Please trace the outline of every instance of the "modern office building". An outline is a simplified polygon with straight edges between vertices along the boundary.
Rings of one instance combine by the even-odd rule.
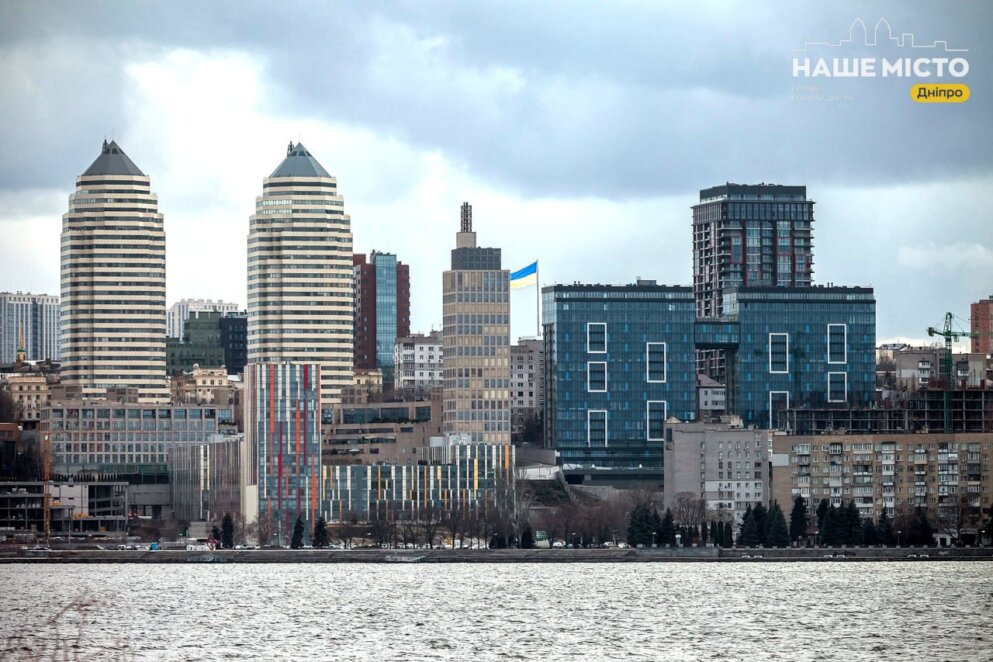
[[[128,486],[126,482],[95,479],[74,479],[69,481],[55,480],[48,486],[49,506],[49,533],[60,536],[99,534],[122,536],[126,534],[129,514]],[[45,535],[45,501],[46,483],[39,481],[20,481],[16,482],[0,482],[0,530]]]
[[[158,212],[157,196],[150,191],[150,181],[115,142],[104,141],[101,154],[76,181],[76,191],[70,196],[68,212],[64,214],[61,239],[61,333],[62,383],[79,386],[84,393],[98,393],[108,388],[138,388],[142,401],[155,402],[169,398],[166,374],[165,237],[162,214]]]
[[[993,475],[990,471],[989,459],[993,450],[993,434],[894,433],[873,435],[826,434],[811,436],[773,435],[772,460],[773,497],[782,504],[791,503],[796,495],[804,497],[812,511],[823,498],[836,505],[854,500],[862,517],[877,520],[884,510],[891,521],[899,516],[901,509],[923,508],[934,526],[956,538],[963,534],[974,537],[978,526],[988,521],[993,509]]]
[[[192,521],[220,522],[226,514],[231,514],[236,521],[244,521],[241,500],[241,455],[242,435],[211,435],[207,440],[172,447],[168,454],[168,460],[173,509],[176,517],[181,520]]]
[[[354,368],[377,369],[382,371],[384,387],[388,390],[394,386],[394,349],[396,338],[410,335],[410,297],[409,266],[398,261],[395,254],[373,251],[368,258],[362,254],[353,255],[353,275],[355,292],[354,345]]]
[[[182,299],[171,306],[167,312],[167,338],[184,338],[186,320],[197,313],[215,312],[222,315],[239,312],[238,304],[220,300],[200,299]]]
[[[467,512],[474,509],[493,508],[498,500],[510,494],[514,479],[515,449],[508,444],[459,443],[441,445],[430,450],[426,459],[418,463],[367,465],[336,465],[323,467],[325,491],[322,501],[325,517],[330,521],[347,521],[353,518],[363,522],[375,519],[417,520],[424,518],[438,519],[443,513],[453,510]]]
[[[191,371],[195,365],[204,368],[219,368],[224,366],[224,349],[221,337],[221,312],[205,312],[193,311],[186,320],[182,338],[167,338],[167,373],[171,376]]]
[[[732,288],[724,295],[723,312],[721,318],[697,321],[694,340],[698,349],[719,349],[725,353],[727,364],[726,379],[727,411],[741,417],[746,425],[770,428],[777,427],[777,413],[792,407],[837,408],[867,407],[875,401],[875,300],[872,288],[854,287],[777,287]]]
[[[555,449],[567,478],[573,482],[641,483],[662,484],[663,443],[666,421],[671,416],[686,422],[695,418],[694,299],[690,287],[659,285],[654,281],[640,280],[632,285],[555,285],[542,288],[542,298],[545,347],[545,406],[544,425],[546,446]]]
[[[501,249],[478,247],[472,224],[472,207],[464,202],[461,209],[461,225],[456,237],[456,248],[451,251],[451,269],[443,273],[443,348],[444,428],[446,433],[465,434],[472,442],[510,443],[509,351],[510,329],[509,271],[501,268]]]
[[[170,448],[189,443],[204,441],[214,434],[235,431],[235,418],[232,406],[181,406],[117,402],[109,400],[88,400],[84,402],[74,401],[54,401],[51,406],[43,409],[39,432],[42,443],[51,443],[53,471],[60,474],[72,474],[82,472],[122,475],[167,475],[167,456]]]
[[[320,390],[328,405],[339,400],[341,389],[349,385],[352,379],[353,335],[352,235],[349,216],[344,213],[344,204],[335,180],[301,143],[290,144],[284,160],[263,183],[263,194],[256,199],[256,213],[251,216],[248,243],[248,359],[250,363],[283,363],[320,364],[323,383]]]
[[[439,397],[428,400],[357,404],[336,406],[333,411],[332,420],[323,424],[322,458],[324,465],[345,464],[413,464],[423,459],[432,439],[443,436],[440,393]]]
[[[224,363],[230,375],[243,374],[247,361],[247,314],[243,312],[226,313],[220,320],[221,343],[224,356]]]
[[[397,338],[394,349],[394,362],[395,366],[394,381],[394,390],[415,396],[427,396],[433,389],[443,387],[443,349],[440,331],[433,331],[429,334],[416,334]]]
[[[0,292],[0,365],[13,364],[22,341],[26,357],[28,361],[56,360],[60,358],[59,348],[60,328],[60,304],[57,296],[16,292]]]
[[[674,507],[683,495],[704,500],[707,513],[715,513],[719,519],[740,524],[747,508],[758,505],[769,506],[771,502],[769,457],[772,435],[771,431],[743,428],[738,419],[737,423],[675,423],[667,427],[664,449],[664,467],[665,483],[663,501],[666,508]]]
[[[533,441],[541,443],[540,439],[523,439],[527,427],[543,415],[544,399],[543,394],[544,342],[539,338],[523,338],[510,347],[510,385],[512,438],[516,441]]]
[[[246,374],[245,421],[246,441],[242,448],[251,454],[243,457],[242,466],[247,458],[256,461],[254,476],[243,477],[242,483],[248,486],[255,477],[257,488],[257,511],[251,497],[243,499],[246,516],[256,513],[258,518],[270,523],[276,543],[288,546],[297,517],[302,519],[308,540],[319,510],[319,501],[323,490],[321,467],[321,400],[322,368],[320,364],[269,363],[265,364],[249,364]]]

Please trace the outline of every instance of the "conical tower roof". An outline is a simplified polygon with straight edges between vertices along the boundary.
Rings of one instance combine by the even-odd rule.
[[[101,154],[83,174],[83,176],[102,175],[113,175],[144,176],[143,172],[137,167],[115,141],[108,142],[104,140]]]
[[[300,142],[294,145],[291,141],[288,147],[286,157],[269,177],[332,177]]]

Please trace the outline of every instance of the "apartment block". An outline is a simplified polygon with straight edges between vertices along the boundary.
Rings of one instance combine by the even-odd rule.
[[[418,334],[397,338],[394,349],[395,359],[394,386],[396,390],[405,394],[427,396],[434,389],[443,386],[443,345],[440,331],[433,331],[429,334]]]
[[[539,338],[524,338],[510,347],[510,376],[511,422],[512,439],[520,440],[528,423],[543,415],[544,403],[544,341]]]
[[[60,306],[59,297],[55,296],[17,292],[0,292],[0,366],[14,363],[19,349],[23,349],[27,361],[56,360],[60,358],[59,346],[60,338]]]

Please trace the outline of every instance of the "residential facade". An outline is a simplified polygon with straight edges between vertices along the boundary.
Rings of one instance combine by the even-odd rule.
[[[384,387],[388,390],[392,389],[394,382],[394,350],[396,339],[410,335],[410,291],[409,266],[398,261],[396,255],[374,251],[367,257],[363,254],[353,255],[353,275],[355,292],[354,349],[355,368],[382,370]]]
[[[971,341],[971,352],[988,355],[993,354],[993,296],[970,304],[970,330],[972,334]]]
[[[50,295],[15,292],[0,292],[0,366],[14,363],[21,341],[28,361],[55,360],[60,359],[60,306],[59,297]]]
[[[544,426],[546,446],[557,451],[566,476],[575,481],[620,483],[628,480],[661,485],[666,420],[672,416],[684,421],[694,420],[696,379],[693,336],[695,319],[693,293],[690,287],[659,285],[653,281],[642,280],[630,285],[555,285],[542,288],[545,376],[545,405]]]
[[[440,331],[433,331],[429,334],[415,334],[397,338],[394,349],[394,362],[395,366],[394,381],[394,390],[413,395],[428,395],[433,389],[443,387],[443,345]]]
[[[285,159],[263,183],[263,194],[256,198],[256,213],[251,216],[248,244],[248,362],[253,363],[293,363],[321,365],[322,395],[329,406],[340,399],[340,393],[352,380],[353,334],[352,235],[349,216],[344,213],[344,202],[335,180],[301,143],[290,144]]]
[[[543,415],[544,402],[543,391],[544,381],[543,377],[544,365],[544,340],[539,338],[523,338],[510,347],[510,376],[511,422],[512,438],[519,439],[524,433],[527,425]]]
[[[159,213],[157,196],[150,191],[150,180],[114,142],[104,141],[101,154],[76,181],[76,191],[70,195],[68,212],[63,215],[61,242],[61,348],[63,384],[80,386],[84,393],[99,393],[107,388],[136,388],[144,402],[160,402],[168,399],[168,383],[166,378],[165,241],[163,215]]]
[[[464,202],[461,211],[461,225],[456,237],[456,248],[451,251],[451,269],[443,273],[443,356],[444,432],[467,435],[472,442],[509,444],[511,435],[509,375],[510,317],[509,271],[501,267],[501,249],[478,247],[472,223],[472,207]]]

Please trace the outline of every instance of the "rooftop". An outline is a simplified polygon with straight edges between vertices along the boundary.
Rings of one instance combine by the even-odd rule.
[[[287,149],[287,156],[269,177],[323,177],[328,178],[332,177],[300,142],[294,144],[290,142]]]
[[[104,140],[102,146],[102,151],[100,155],[83,174],[83,176],[106,175],[145,176],[143,172],[137,167],[115,141],[108,142]]]

